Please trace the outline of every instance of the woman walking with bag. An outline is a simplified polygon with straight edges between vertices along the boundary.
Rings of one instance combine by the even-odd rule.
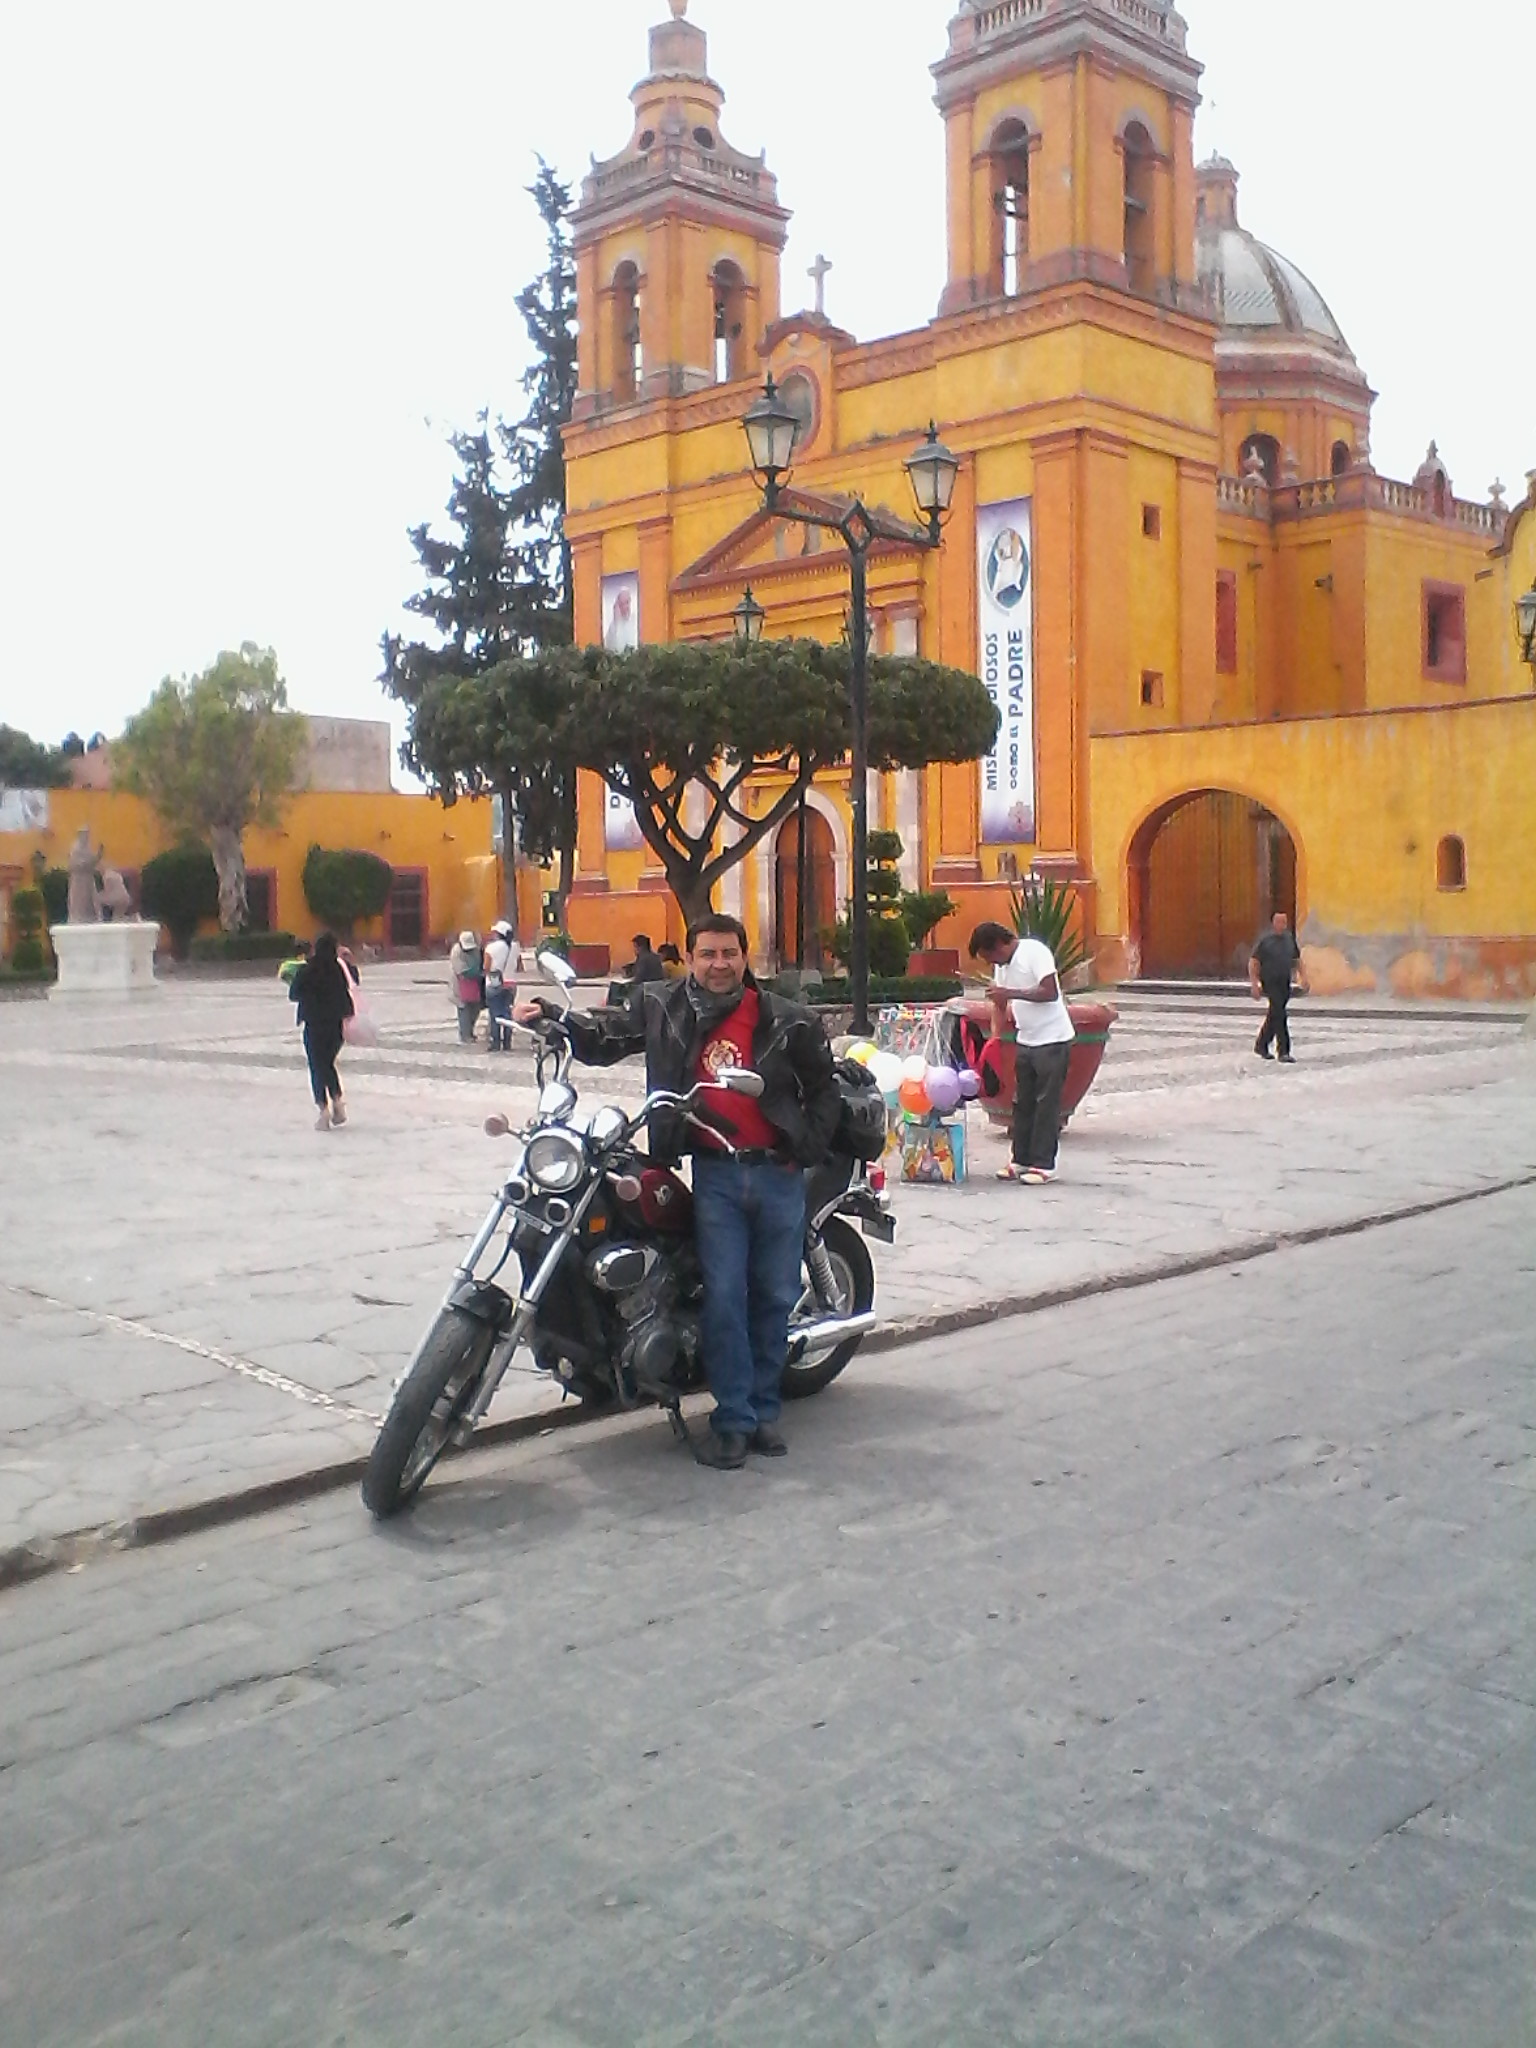
[[[346,1022],[354,1015],[353,980],[339,959],[336,938],[326,931],[316,939],[312,957],[297,970],[289,989],[301,1023],[314,1100],[318,1111],[316,1129],[322,1131],[346,1124],[347,1116],[336,1060],[342,1047]]]

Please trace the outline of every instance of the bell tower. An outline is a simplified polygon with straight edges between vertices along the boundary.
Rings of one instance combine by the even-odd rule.
[[[671,19],[650,30],[650,69],[631,94],[634,116],[630,141],[618,155],[592,165],[573,216],[580,330],[578,420],[756,375],[758,343],[779,315],[780,261],[789,223],[764,156],[750,157],[726,144],[719,129],[724,93],[708,74],[706,32],[687,19],[688,0],[670,0]]]
[[[947,136],[949,273],[940,314],[1031,295],[1063,283],[1085,281],[1198,312],[1193,127],[1201,68],[1187,53],[1185,23],[1170,0],[963,0],[950,26],[948,53],[933,69]]]

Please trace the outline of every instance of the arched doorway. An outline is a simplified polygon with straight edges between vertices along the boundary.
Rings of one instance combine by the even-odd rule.
[[[780,828],[775,845],[774,948],[781,963],[822,968],[823,950],[818,933],[837,922],[835,844],[831,824],[816,810],[808,807],[791,815]],[[802,816],[805,821],[805,882],[804,953],[800,949],[799,891],[801,870],[800,835]]]
[[[1224,979],[1244,976],[1254,940],[1275,912],[1283,910],[1295,925],[1297,914],[1297,852],[1287,826],[1262,804],[1229,790],[1194,791],[1160,808],[1143,825],[1132,845],[1129,876],[1132,934],[1140,947],[1142,975],[1154,978]]]

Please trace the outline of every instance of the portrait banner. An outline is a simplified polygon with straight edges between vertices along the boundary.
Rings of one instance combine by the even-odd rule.
[[[628,572],[604,577],[601,586],[603,647],[611,653],[633,652],[640,644],[640,597],[638,573]],[[606,786],[605,843],[609,851],[639,851],[645,844],[630,799]]]
[[[977,508],[980,674],[1002,718],[996,746],[981,764],[982,842],[989,845],[1026,845],[1034,843],[1036,825],[1034,692],[1033,687],[1032,499],[1020,499]]]

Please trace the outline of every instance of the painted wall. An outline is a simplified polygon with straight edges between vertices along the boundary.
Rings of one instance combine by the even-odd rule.
[[[1536,774],[1536,699],[1471,704],[1456,712],[1402,711],[1094,739],[1093,746],[1094,835],[1098,856],[1100,961],[1112,973],[1135,970],[1138,934],[1131,929],[1128,868],[1137,831],[1156,809],[1188,791],[1221,787],[1257,800],[1283,820],[1297,847],[1298,910],[1318,989],[1350,987],[1495,998],[1536,993]],[[1437,887],[1437,847],[1450,834],[1462,839],[1466,854],[1466,888],[1448,892]]]
[[[310,845],[374,852],[398,869],[418,869],[426,872],[428,922],[433,945],[466,926],[483,932],[499,913],[500,863],[492,845],[490,801],[465,801],[446,811],[432,798],[403,794],[304,793],[289,800],[281,828],[248,830],[243,844],[248,868],[276,873],[272,927],[312,937],[319,928],[304,899],[301,875]],[[136,797],[110,792],[58,790],[49,792],[49,823],[42,832],[0,834],[0,868],[31,874],[34,853],[41,852],[48,866],[64,866],[74,836],[85,826],[109,863],[121,869],[137,869],[172,842],[148,805]],[[360,928],[363,939],[383,939],[382,922]]]

